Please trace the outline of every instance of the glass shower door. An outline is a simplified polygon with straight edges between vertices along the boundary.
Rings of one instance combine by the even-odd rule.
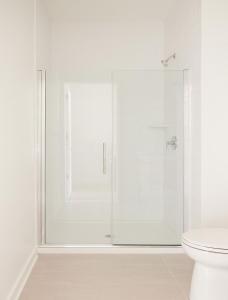
[[[111,162],[112,124],[112,86],[110,82],[98,82],[62,81],[58,80],[55,84],[49,84],[47,89],[48,95],[46,102],[46,243],[63,245],[86,244],[110,244],[111,186]]]
[[[113,203],[112,240],[113,244],[146,245],[179,245],[181,241],[181,234],[183,230],[183,71],[120,71],[113,74],[113,117],[114,121],[113,138]]]

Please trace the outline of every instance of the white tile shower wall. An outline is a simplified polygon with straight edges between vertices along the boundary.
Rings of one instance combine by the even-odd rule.
[[[1,84],[0,89],[0,120],[1,124],[0,129],[1,142],[0,151],[0,180],[1,184],[0,193],[0,237],[1,241],[0,254],[0,299],[7,299],[26,264],[36,245],[36,230],[35,179],[34,138],[34,105],[35,101],[34,92],[35,81],[34,62],[34,2],[30,0],[10,0],[6,1],[1,1],[0,18],[0,35],[1,39],[0,56],[0,80]]]
[[[155,71],[147,72],[149,71],[123,72],[119,71],[114,74],[115,93],[114,101],[116,106],[115,125],[114,129],[116,141],[116,185],[114,188],[117,194],[114,204],[115,220],[122,222],[145,222],[149,223],[157,222],[162,223],[164,215],[164,196],[163,192],[164,188],[164,141],[165,127],[163,127],[164,121],[164,76],[163,72]]]
[[[171,231],[177,232],[179,237],[181,236],[183,229],[183,169],[184,171],[183,162],[184,147],[183,130],[183,72],[181,71],[177,72],[169,71],[165,73],[164,117],[165,123],[167,127],[165,131],[164,141],[164,145],[174,137],[176,137],[177,148],[175,149],[169,146],[165,146],[164,165],[164,186],[165,220],[168,227]]]
[[[186,195],[189,201],[185,205],[187,209],[186,220],[186,229],[191,228],[198,227],[201,222],[201,166],[201,100],[201,1],[197,0],[187,1],[189,0],[178,0],[172,11],[169,15],[165,22],[165,56],[169,56],[176,51],[177,56],[175,61],[170,61],[169,68],[172,69],[190,69],[190,86],[192,90],[191,97],[191,136],[192,140],[190,164],[191,165],[190,186],[191,194]],[[169,172],[172,172],[171,167]]]
[[[227,87],[228,69],[228,59],[227,55],[228,51],[228,2],[225,0],[202,0],[202,126],[203,124],[202,133],[202,214],[204,226],[215,226],[228,227],[228,204],[227,200],[228,196],[228,154],[228,147],[227,136],[228,120],[227,116],[228,106],[228,91]]]

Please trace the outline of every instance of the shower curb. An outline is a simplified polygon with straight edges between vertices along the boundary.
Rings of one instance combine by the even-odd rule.
[[[52,246],[46,245],[44,246],[39,246],[38,249],[38,253],[41,254],[183,254],[184,252],[181,246],[177,246],[159,247],[153,247],[145,246],[141,247],[133,246]]]

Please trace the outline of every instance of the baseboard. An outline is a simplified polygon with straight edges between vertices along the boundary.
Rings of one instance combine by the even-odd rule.
[[[23,289],[31,272],[34,265],[35,264],[38,257],[37,251],[37,247],[35,247],[30,255],[27,260],[16,281],[7,299],[8,300],[18,300]]]
[[[146,247],[128,246],[106,246],[101,245],[101,246],[97,245],[99,246],[42,246],[38,247],[38,253],[41,254],[180,254],[184,253],[182,248],[181,246],[169,247],[152,247],[144,246]]]

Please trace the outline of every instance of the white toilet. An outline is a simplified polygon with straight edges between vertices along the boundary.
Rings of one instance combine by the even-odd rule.
[[[210,228],[208,229],[200,229],[191,231],[183,234],[183,242],[182,244],[185,251],[195,262],[190,293],[190,300],[228,300],[228,229],[218,228]]]

